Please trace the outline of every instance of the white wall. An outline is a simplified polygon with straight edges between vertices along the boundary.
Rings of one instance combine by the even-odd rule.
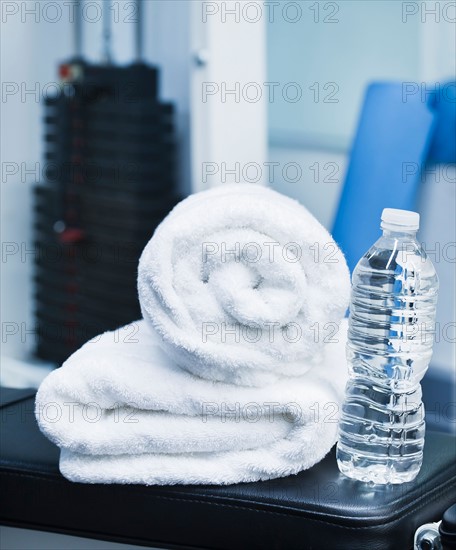
[[[256,183],[265,183],[263,167],[267,156],[267,102],[259,87],[266,79],[266,24],[264,19],[252,24],[242,17],[242,2],[227,1],[221,2],[195,1],[191,1],[192,51],[191,108],[192,118],[191,130],[193,191],[198,191],[221,184],[245,181],[244,172],[248,171]],[[250,95],[244,91],[246,83],[251,83]],[[254,3],[260,10],[264,2],[260,0]]]
[[[269,161],[276,176],[271,186],[275,189],[292,197],[304,204],[324,226],[330,230],[332,225],[338,204],[342,183],[344,179],[347,161],[347,157],[344,153],[317,149],[307,149],[289,146],[290,147],[271,146],[269,150]]]

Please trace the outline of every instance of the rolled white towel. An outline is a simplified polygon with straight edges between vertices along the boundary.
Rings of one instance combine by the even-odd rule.
[[[297,202],[263,186],[243,184],[224,186],[193,195],[177,205],[157,229],[141,256],[138,277],[139,297],[144,318],[159,335],[163,347],[179,366],[203,378],[245,385],[258,386],[274,382],[285,376],[299,376],[322,361],[324,345],[331,337],[347,308],[350,288],[349,272],[343,255],[330,235],[310,213]]]
[[[61,448],[60,469],[64,476],[73,481],[89,483],[192,484],[224,484],[269,479],[296,473],[313,465],[323,458],[336,441],[338,416],[347,373],[345,358],[346,322],[342,322],[333,342],[326,344],[322,365],[290,383],[289,378],[262,388],[245,387],[204,380],[177,367],[158,345],[157,336],[142,320],[116,331],[107,333],[86,344],[46,378],[40,387],[36,399],[36,415],[41,430]]]

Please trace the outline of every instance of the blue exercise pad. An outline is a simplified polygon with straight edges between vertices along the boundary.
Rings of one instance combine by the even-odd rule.
[[[382,210],[386,207],[413,210],[421,178],[421,171],[428,155],[436,120],[432,96],[423,101],[420,90],[407,89],[402,82],[372,83],[367,90],[355,139],[352,150],[348,169],[333,230],[334,237],[345,254],[351,272],[363,255],[380,236],[380,219]]]

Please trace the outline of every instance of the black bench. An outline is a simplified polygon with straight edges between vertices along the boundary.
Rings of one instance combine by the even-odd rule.
[[[49,531],[132,544],[169,548],[252,549],[298,549],[403,550],[412,547],[414,531],[423,523],[439,520],[444,510],[456,500],[456,438],[450,435],[428,432],[426,438],[423,468],[415,481],[406,485],[377,488],[344,478],[338,471],[333,450],[324,460],[313,468],[298,475],[272,481],[226,486],[179,486],[157,487],[110,485],[89,485],[72,483],[63,478],[58,469],[59,450],[40,433],[34,417],[34,390],[2,389],[1,396],[0,523],[11,526]]]

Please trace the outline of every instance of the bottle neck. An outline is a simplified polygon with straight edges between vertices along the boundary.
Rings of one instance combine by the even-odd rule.
[[[394,239],[398,239],[416,240],[417,230],[407,230],[403,229],[399,230],[394,230],[383,228],[383,237]]]

